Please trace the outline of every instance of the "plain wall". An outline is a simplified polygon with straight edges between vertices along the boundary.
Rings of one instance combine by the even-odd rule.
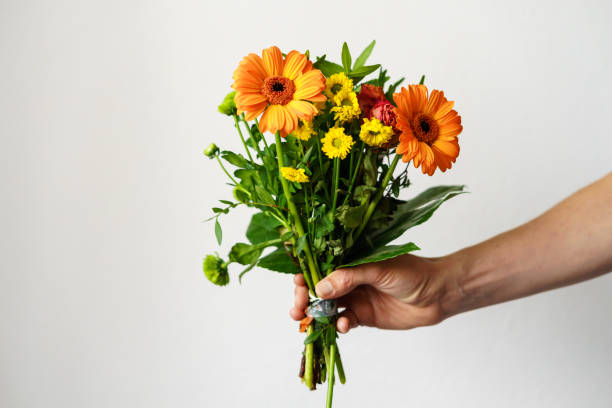
[[[222,219],[225,239],[218,249],[211,223],[203,223],[219,199],[232,198],[222,171],[201,152],[211,141],[238,152],[242,147],[229,119],[215,110],[229,88],[232,74],[242,56],[275,44],[285,51],[296,49],[339,60],[341,43],[347,40],[355,55],[374,38],[378,41],[370,61],[384,64],[394,79],[405,75],[413,84],[425,73],[429,87],[444,90],[462,117],[461,154],[451,171],[427,177],[411,169],[412,185],[405,198],[435,184],[466,184],[472,193],[448,201],[429,222],[410,231],[397,242],[416,241],[425,256],[439,256],[476,243],[537,216],[559,200],[611,170],[612,5],[605,1],[332,2],[72,1],[0,1],[0,268],[0,407],[322,407],[325,389],[309,393],[297,378],[303,336],[287,315],[293,296],[291,277],[255,268],[239,286],[234,268],[229,287],[215,288],[202,276],[201,258],[217,249],[224,256],[233,242],[242,241],[252,211],[241,209]],[[612,405],[612,275],[589,282],[454,317],[437,326],[398,333],[361,328],[340,339],[348,382],[336,388],[335,406],[494,407],[608,407]]]

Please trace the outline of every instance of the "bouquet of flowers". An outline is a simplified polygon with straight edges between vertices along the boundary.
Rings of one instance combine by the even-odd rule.
[[[422,76],[419,83],[398,89],[404,78],[391,82],[386,70],[379,65],[365,65],[376,42],[372,43],[353,61],[346,42],[342,47],[341,64],[332,62],[324,55],[312,61],[308,52],[291,51],[284,55],[276,45],[263,50],[261,56],[253,53],[243,58],[233,75],[233,91],[226,96],[218,111],[231,117],[244,147],[244,154],[222,150],[212,143],[203,153],[219,163],[233,190],[233,200],[220,200],[222,206],[212,209],[217,242],[222,244],[221,218],[238,206],[245,205],[256,210],[246,231],[247,242],[234,243],[226,260],[216,255],[206,255],[203,264],[204,275],[215,285],[226,285],[229,281],[228,265],[235,264],[244,266],[237,279],[256,267],[288,274],[303,274],[311,295],[307,316],[300,324],[300,331],[306,332],[299,376],[310,390],[327,380],[327,407],[331,406],[335,379],[345,383],[345,375],[337,341],[336,324],[338,309],[334,302],[317,299],[314,288],[318,281],[334,270],[387,259],[419,249],[414,243],[388,245],[408,229],[426,221],[442,203],[464,191],[463,186],[439,186],[428,189],[409,200],[398,199],[400,192],[409,186],[408,167],[410,162],[424,174],[433,175],[437,168],[444,172],[452,166],[459,153],[458,135],[462,130],[461,119],[441,90],[428,91]]]

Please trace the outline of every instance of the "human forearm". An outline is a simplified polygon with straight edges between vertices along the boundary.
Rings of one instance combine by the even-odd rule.
[[[449,264],[453,266],[452,277],[442,306],[449,315],[521,297],[592,278],[612,270],[612,173],[579,191],[531,222],[497,236],[480,244],[467,248],[449,256]]]

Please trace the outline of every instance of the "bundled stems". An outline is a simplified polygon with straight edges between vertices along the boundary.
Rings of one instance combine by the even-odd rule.
[[[283,151],[281,138],[279,132],[275,132],[275,141],[277,153],[277,157],[279,168],[279,176],[289,211],[294,219],[295,227],[297,231],[298,238],[304,236],[305,232],[302,224],[301,219],[294,202],[286,179],[280,173],[280,168],[284,167]],[[319,282],[320,278],[308,241],[305,243],[304,250],[310,273],[311,282],[314,286]]]
[[[384,177],[380,186],[375,196],[373,201],[371,201],[368,207],[364,216],[363,221],[358,230],[357,230],[353,239],[355,242],[365,228],[384,193],[384,192],[392,177],[395,169],[398,163],[401,156],[396,154]]]
[[[330,346],[329,355],[329,360],[327,369],[328,379],[328,384],[326,404],[326,408],[331,408],[332,406],[333,395],[334,379],[335,370],[336,354],[336,348],[335,340]]]

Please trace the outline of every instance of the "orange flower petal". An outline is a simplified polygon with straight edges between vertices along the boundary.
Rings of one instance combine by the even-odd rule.
[[[294,50],[292,50],[286,57],[282,74],[283,76],[293,80],[299,76],[302,72],[306,64],[307,60],[306,56]]]
[[[267,76],[281,76],[283,69],[283,59],[282,54],[280,50],[277,46],[273,46],[263,50],[263,63]]]
[[[310,325],[311,323],[314,319],[312,316],[308,316],[306,317],[300,321],[299,327],[299,331],[301,332],[305,332]]]
[[[285,106],[298,117],[306,121],[310,121],[317,111],[315,107],[309,102],[293,100],[289,104]]]

